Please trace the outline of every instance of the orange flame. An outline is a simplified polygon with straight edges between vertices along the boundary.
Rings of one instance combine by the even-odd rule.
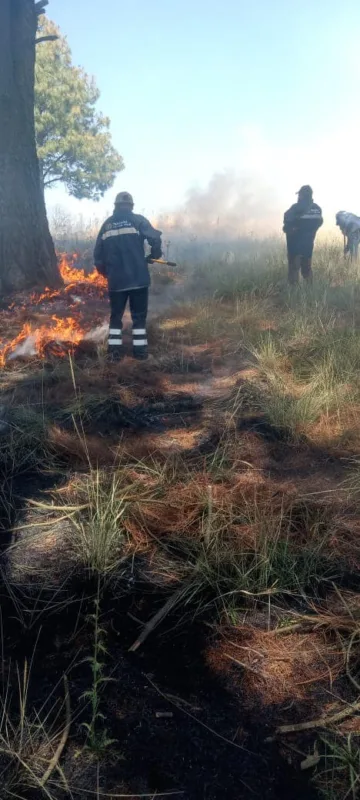
[[[75,285],[92,286],[102,290],[107,289],[107,282],[105,278],[98,273],[96,269],[87,274],[84,269],[76,267],[77,254],[75,253],[70,257],[68,254],[64,253],[59,256],[59,268],[60,274],[65,285],[65,291],[75,287]],[[36,292],[31,295],[32,302],[40,303],[61,296],[63,290],[53,290],[46,286],[44,290],[39,296]]]
[[[28,322],[23,325],[19,333],[10,341],[3,345],[0,354],[0,366],[4,366],[11,358],[35,356],[42,357],[50,350],[53,354],[62,356],[83,340],[85,331],[74,317],[69,316],[62,318],[54,314],[47,323],[36,327]],[[102,298],[107,284],[107,280],[95,270],[87,274],[84,269],[78,268],[76,264],[77,254],[70,257],[66,254],[61,254],[59,261],[60,273],[65,285],[65,289],[53,290],[47,287],[41,294],[33,293],[25,304],[23,297],[10,304],[7,310],[24,312],[29,306],[51,300],[55,298],[63,299],[68,309],[77,307],[69,303],[69,292],[73,289],[76,293],[88,295],[89,290]],[[0,337],[0,347],[3,342]]]
[[[84,339],[84,331],[74,318],[68,317],[62,319],[53,314],[50,325],[42,325],[34,329],[30,323],[25,323],[20,332],[12,341],[5,345],[0,355],[0,364],[3,366],[11,357],[24,356],[35,356],[44,357],[48,344],[57,346],[66,344],[62,351],[58,349],[57,354],[64,355],[76,345]]]
[[[95,270],[87,274],[86,275],[85,270],[78,268],[74,265],[76,261],[76,254],[74,254],[70,263],[67,254],[62,254],[60,257],[59,266],[61,277],[66,285],[71,284],[85,283],[97,286],[101,288],[106,288],[107,284],[106,279]]]

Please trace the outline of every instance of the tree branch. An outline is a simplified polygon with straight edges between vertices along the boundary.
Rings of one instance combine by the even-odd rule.
[[[67,154],[66,153],[62,153],[62,154],[55,159],[55,160],[50,162],[48,168],[43,169],[43,180],[45,181],[47,175],[48,175],[54,172],[54,169],[58,163],[67,158]]]
[[[60,175],[50,179],[44,179],[44,188],[46,188],[52,184],[58,182],[62,180],[62,176]]]
[[[39,16],[45,13],[44,9],[48,4],[49,6],[49,0],[38,0],[40,1],[36,2],[34,7],[35,9],[35,14]]]
[[[349,704],[346,708],[334,714],[327,716],[323,716],[313,720],[301,723],[285,725],[278,727],[275,732],[275,735],[294,733],[307,730],[311,730],[317,728],[325,728],[343,720],[352,715],[359,713],[360,709],[360,703],[358,702],[353,704]],[[275,737],[270,737],[265,740],[267,742],[273,741]]]
[[[48,35],[37,38],[35,41],[35,44],[38,44],[42,42],[53,41],[55,41],[59,39],[60,37],[57,35]]]

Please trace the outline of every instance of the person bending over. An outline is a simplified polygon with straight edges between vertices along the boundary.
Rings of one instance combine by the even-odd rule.
[[[344,211],[341,211],[336,214],[336,224],[340,229],[344,237],[344,257],[349,253],[351,261],[358,261],[358,253],[360,241],[360,217],[352,213]]]

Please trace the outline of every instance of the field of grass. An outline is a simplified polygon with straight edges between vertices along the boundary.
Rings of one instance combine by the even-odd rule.
[[[3,798],[95,798],[180,796],[188,800],[236,800],[249,797],[342,800],[360,797],[360,269],[344,261],[336,244],[317,249],[314,287],[287,288],[284,254],[272,246],[232,264],[208,262],[182,273],[173,291],[172,279],[156,281],[150,326],[151,357],[145,365],[126,358],[119,365],[107,362],[102,345],[67,355],[7,361],[0,379],[0,521],[3,543],[0,566],[1,607],[0,776]],[[96,324],[107,315],[104,298],[97,305]],[[163,310],[162,291],[170,304]]]

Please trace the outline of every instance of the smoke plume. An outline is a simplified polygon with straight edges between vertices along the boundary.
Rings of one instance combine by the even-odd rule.
[[[229,170],[221,173],[215,173],[205,189],[193,188],[189,191],[185,204],[176,210],[158,218],[157,223],[166,234],[188,234],[209,238],[236,239],[253,235],[260,236],[267,235],[279,228],[281,217],[281,210],[274,190],[262,184],[261,180],[244,173],[239,174]]]

